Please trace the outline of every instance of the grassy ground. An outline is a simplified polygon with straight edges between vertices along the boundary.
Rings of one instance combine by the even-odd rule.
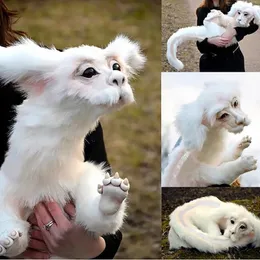
[[[21,17],[17,24],[16,28],[26,31],[31,38],[46,45],[54,44],[57,48],[61,48],[86,44],[104,46],[119,33],[123,33],[140,42],[148,59],[147,65],[144,72],[133,83],[137,103],[115,114],[108,116],[102,120],[108,156],[113,169],[128,177],[131,183],[128,216],[126,223],[123,229],[124,238],[117,258],[160,258],[160,252],[160,186],[159,182],[160,178],[160,77],[161,67],[160,63],[161,43],[161,8],[159,0],[123,0],[90,0],[86,1],[82,0],[67,1],[51,0],[26,1],[8,0],[7,5],[20,11]]]
[[[240,204],[244,206],[251,212],[255,214],[260,218],[260,189],[256,188],[215,188],[163,188],[162,193],[162,258],[167,259],[237,259],[257,259],[260,257],[259,252],[259,248],[255,249],[249,248],[245,248],[237,250],[232,249],[225,253],[219,254],[212,254],[202,253],[194,249],[182,249],[171,251],[169,251],[168,239],[167,239],[169,228],[169,220],[168,216],[176,207],[181,205],[187,202],[200,197],[212,195],[217,197],[221,200],[234,202]]]

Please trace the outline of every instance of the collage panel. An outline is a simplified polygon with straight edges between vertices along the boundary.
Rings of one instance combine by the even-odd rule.
[[[259,73],[185,73],[162,73],[162,170],[161,187],[206,187],[214,185],[250,187],[260,187],[259,169],[257,167],[257,162],[260,158],[260,151],[259,147],[260,139],[259,135],[260,125],[258,118],[259,104],[259,87],[257,82],[260,78]]]
[[[162,259],[217,259],[221,258],[238,259],[259,258],[260,204],[260,183],[258,163],[260,155],[259,142],[260,124],[258,118],[260,99],[258,81],[260,77],[260,73],[162,73],[162,93],[161,136],[162,140],[161,155],[162,215]]]
[[[217,187],[197,188],[162,188],[162,259],[259,259],[259,251],[260,241],[260,212],[259,208],[260,200],[260,192],[259,188],[232,188]]]
[[[260,24],[259,0],[244,1],[228,0],[162,0],[162,72],[175,72],[179,71],[186,72],[246,72],[256,72],[260,71],[260,62],[257,55],[260,51],[259,43],[260,37],[260,33],[258,29]]]
[[[160,59],[161,45],[161,0],[36,0],[0,0],[0,167],[0,259],[10,258],[35,259],[59,258],[64,259],[139,259],[160,258],[161,227],[160,160],[160,115],[161,111],[160,90],[161,63]]]

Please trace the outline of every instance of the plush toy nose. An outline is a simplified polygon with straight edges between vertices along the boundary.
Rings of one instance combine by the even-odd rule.
[[[113,72],[110,78],[110,84],[115,85],[119,87],[121,87],[125,82],[125,78],[124,74],[118,71],[114,71],[116,72]]]
[[[236,124],[240,125],[245,123],[245,118],[244,117],[240,117],[236,119]]]

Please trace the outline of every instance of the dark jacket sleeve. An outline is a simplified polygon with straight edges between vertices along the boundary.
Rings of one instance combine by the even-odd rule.
[[[241,28],[243,27],[237,27],[235,28],[237,35],[236,33],[236,37],[237,41],[241,41],[244,37],[245,36],[253,33],[257,31],[259,27],[259,26],[253,23],[253,21],[251,22],[249,27]]]
[[[198,49],[202,54],[204,53],[208,53],[212,52],[213,53],[217,53],[219,48],[216,46],[212,44],[208,43],[208,38],[205,38],[203,41],[199,42],[197,40],[197,45]],[[210,9],[208,8],[203,7],[199,7],[196,11],[197,19],[197,25],[199,26],[203,25],[203,22],[206,17],[210,11]]]
[[[122,238],[122,233],[119,231],[116,232],[116,233],[112,235],[108,235],[104,236],[103,237],[106,243],[106,247],[104,251],[98,256],[94,259],[113,259],[117,252],[121,242]]]
[[[84,144],[84,161],[90,161],[96,163],[94,164],[99,164],[104,163],[105,168],[108,168],[108,172],[111,173],[110,169],[110,165],[108,161],[105,147],[103,135],[103,131],[102,127],[100,123],[99,122],[95,130],[85,137]]]

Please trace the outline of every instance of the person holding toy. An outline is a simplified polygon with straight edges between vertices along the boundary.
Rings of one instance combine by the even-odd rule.
[[[32,226],[30,243],[26,251],[21,255],[16,257],[23,258],[49,258],[53,255],[57,255],[66,258],[91,258],[110,259],[114,257],[118,249],[122,239],[122,235],[119,230],[113,235],[108,235],[95,238],[88,234],[83,227],[78,226],[73,223],[73,219],[75,214],[75,208],[72,202],[67,204],[63,210],[56,202],[42,202],[36,206],[34,214],[29,217],[28,221]],[[15,109],[16,106],[22,104],[26,97],[15,88],[15,85],[6,87],[0,79],[0,101],[1,111],[0,150],[0,166],[4,161],[6,152],[8,151],[8,137],[15,119],[16,114]],[[103,138],[103,134],[101,124],[98,124],[97,128],[90,135],[86,136],[84,144],[84,161],[93,161],[98,164],[104,162],[109,167]],[[12,27],[14,20],[17,16],[17,12],[8,10],[3,1],[0,1],[0,46],[8,46],[17,41],[20,36],[25,36],[25,32],[13,30]]]
[[[207,38],[200,42],[197,42],[197,47],[201,54],[199,66],[200,72],[245,72],[245,66],[244,57],[238,43],[232,45],[228,47],[224,47],[229,44],[234,36],[238,42],[242,40],[246,35],[254,33],[258,30],[258,25],[254,24],[254,21],[251,21],[250,26],[245,28],[235,28],[231,30],[227,31],[221,36],[217,37]],[[220,0],[204,0],[200,6],[196,11],[197,19],[197,25],[199,26],[203,25],[203,21],[207,16],[209,12],[213,9],[219,10],[225,14],[227,14],[232,6],[236,1]]]

